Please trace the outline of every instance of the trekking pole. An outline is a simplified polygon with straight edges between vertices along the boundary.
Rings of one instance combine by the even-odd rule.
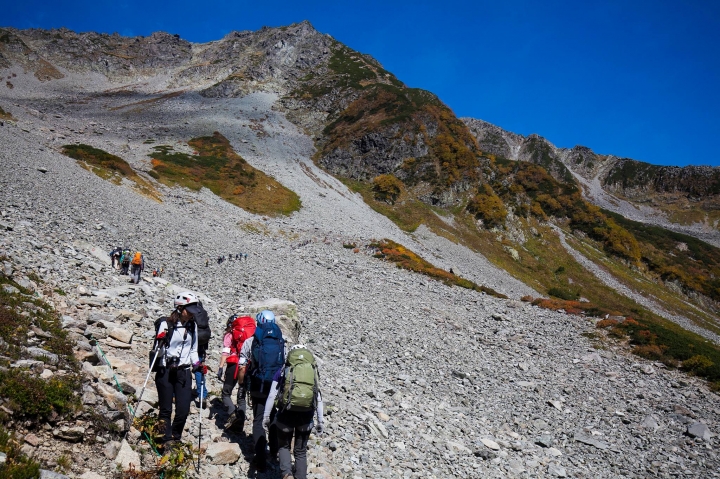
[[[126,440],[130,429],[133,425],[135,416],[148,381],[153,369],[155,363],[159,354],[161,348],[158,347],[155,354],[144,383],[137,401],[137,406],[133,409],[131,418],[129,426],[124,436],[123,440]]]
[[[198,467],[197,465],[198,476],[200,473],[201,449],[202,427],[202,416],[203,402],[204,384],[201,383],[199,393],[200,400],[199,417],[199,425],[198,448]]]

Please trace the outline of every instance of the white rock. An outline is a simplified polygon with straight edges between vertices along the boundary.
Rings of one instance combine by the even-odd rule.
[[[132,464],[136,469],[140,469],[141,465],[140,458],[139,454],[133,450],[127,442],[124,439],[114,462],[123,470],[128,470]]]
[[[222,442],[220,443],[213,443],[208,446],[205,454],[212,464],[232,464],[238,461],[242,454],[239,444],[235,443],[230,443]]]

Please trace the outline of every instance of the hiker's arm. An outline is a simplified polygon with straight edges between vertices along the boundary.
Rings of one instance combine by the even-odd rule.
[[[271,412],[274,406],[275,399],[277,394],[278,384],[276,381],[273,381],[270,389],[270,393],[266,401],[265,406],[262,424],[263,428],[267,430],[269,426]]]
[[[192,335],[192,339],[190,353],[190,359],[192,366],[200,362],[198,354],[198,336],[197,325],[193,322],[194,329],[194,333]]]

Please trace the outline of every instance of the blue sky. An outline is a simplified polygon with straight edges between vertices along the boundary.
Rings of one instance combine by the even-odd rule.
[[[480,118],[520,134],[538,133],[558,146],[585,145],[598,152],[665,165],[707,164],[720,165],[720,154],[715,146],[720,122],[720,1],[535,1],[519,0],[471,1],[343,1],[215,1],[140,2],[133,0],[56,1],[24,0],[5,4],[0,15],[0,26],[52,28],[139,35],[161,30],[179,34],[189,41],[204,42],[220,38],[232,30],[255,30],[263,26],[281,26],[307,19],[319,30],[360,51],[372,55],[408,85],[433,91],[460,116]]]

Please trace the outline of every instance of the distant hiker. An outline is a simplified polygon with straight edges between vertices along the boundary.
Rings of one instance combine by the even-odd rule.
[[[185,305],[184,309],[191,317],[197,328],[197,352],[200,363],[204,364],[211,333],[209,322],[209,316],[204,307],[194,293],[188,291],[180,294],[176,298],[176,302],[181,301],[181,298],[185,298]],[[208,395],[205,378],[207,368],[204,368],[202,372],[198,371],[195,372],[195,378],[198,403],[204,403]]]
[[[123,248],[122,254],[120,259],[121,267],[121,274],[125,275],[129,274],[130,263],[132,258],[132,253],[130,249],[126,247],[127,248]]]
[[[154,277],[158,277],[159,273],[157,269],[158,268],[154,268],[152,271],[152,276]]]
[[[222,258],[220,255],[217,259],[217,263],[218,265],[222,263]]]
[[[206,263],[205,266],[208,267],[209,265],[209,259],[206,259]]]
[[[245,358],[240,359],[240,351],[246,340],[252,337],[256,329],[255,320],[249,316],[240,316],[234,314],[228,319],[225,331],[219,367],[217,374],[219,380],[223,381],[222,400],[228,414],[224,429],[241,429],[245,421],[247,408],[246,402],[247,380],[240,383],[237,394],[237,406],[232,402],[232,392],[238,381],[240,370],[246,366],[247,362]]]
[[[244,256],[245,261],[247,261],[248,255],[249,254],[245,253]]]
[[[136,284],[138,284],[140,280],[140,275],[144,268],[144,259],[142,253],[138,251],[136,251],[133,256],[131,261],[131,265],[132,281]]]
[[[319,387],[319,375],[314,357],[304,345],[299,344],[290,348],[284,367],[279,369],[274,376],[269,395],[264,409],[263,426],[266,430],[270,427],[270,411],[277,398],[277,411],[274,421],[277,432],[280,471],[282,479],[307,479],[307,445],[313,426],[319,435],[324,429],[322,396]],[[295,461],[294,468],[291,463],[290,446],[294,438],[293,454]],[[313,418],[317,418],[317,423],[313,423]]]
[[[285,343],[272,311],[264,310],[256,315],[256,330],[253,336],[244,342],[239,356],[249,364],[242,370],[238,380],[241,384],[245,379],[245,374],[249,375],[249,387],[253,412],[253,439],[255,455],[253,461],[255,467],[259,472],[263,472],[267,469],[266,456],[266,444],[269,444],[270,454],[273,458],[277,452],[277,432],[275,427],[271,425],[267,437],[262,424],[267,400],[275,373],[284,366],[285,350]],[[270,416],[271,422],[274,416],[272,410]]]
[[[454,275],[454,273],[453,268],[450,268],[449,271],[450,274]]]
[[[164,350],[158,359],[159,367],[155,380],[159,401],[159,420],[164,423],[164,435],[160,442],[166,447],[177,441],[180,441],[190,408],[192,381],[191,372],[202,371],[205,367],[200,361],[197,353],[198,341],[197,327],[187,309],[187,305],[193,300],[197,301],[194,295],[182,294],[176,297],[174,303],[175,309],[169,317],[159,323],[156,333],[157,340],[164,342]],[[175,416],[171,423],[173,401],[175,405]]]
[[[122,248],[120,247],[115,247],[109,254],[111,258],[111,262],[112,268],[117,269],[119,269],[120,265],[120,259],[122,255]]]

